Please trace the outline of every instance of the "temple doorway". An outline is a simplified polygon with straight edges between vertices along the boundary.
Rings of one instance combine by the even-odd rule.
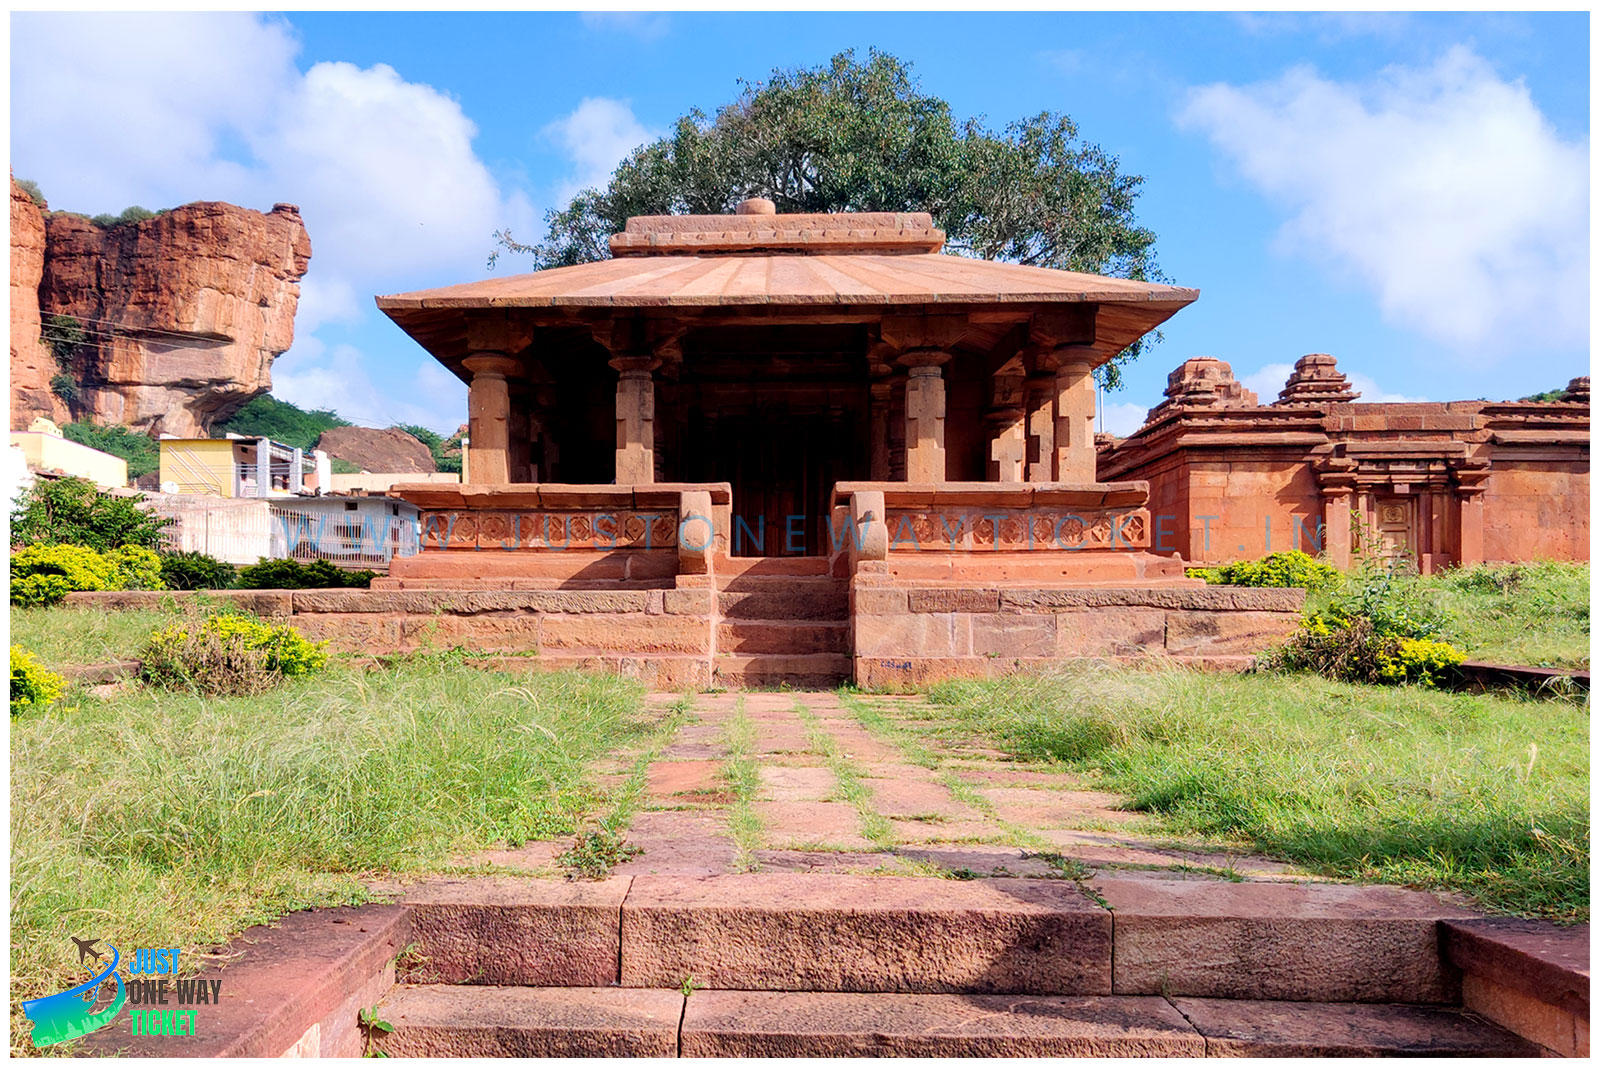
[[[684,370],[678,382],[664,388],[657,418],[672,411],[672,477],[686,481],[726,481],[732,485],[731,555],[739,556],[819,556],[828,554],[832,490],[836,482],[869,478],[868,387],[865,332],[857,326],[788,327],[717,329],[686,339]]]

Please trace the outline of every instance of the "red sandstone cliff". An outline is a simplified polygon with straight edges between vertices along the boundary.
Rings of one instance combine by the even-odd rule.
[[[44,317],[63,313],[81,321],[90,338],[75,357],[72,372],[80,391],[72,416],[184,436],[206,436],[210,426],[270,388],[270,363],[291,345],[299,287],[311,254],[309,238],[295,206],[279,204],[266,214],[219,202],[199,202],[135,223],[103,228],[80,216],[55,213],[44,218],[44,251],[38,303]],[[46,351],[45,398],[39,399],[29,367],[29,357],[19,356],[18,337],[39,329],[19,320],[13,295],[13,426],[44,413],[59,417],[59,401],[48,395],[48,378],[56,369]],[[17,262],[20,230],[13,224],[13,263]],[[18,217],[17,188],[13,182],[13,218]],[[44,411],[44,399],[57,406]]]
[[[11,228],[10,294],[11,353],[10,362],[12,396],[11,429],[25,429],[40,414],[59,422],[67,416],[65,404],[50,391],[50,379],[58,371],[52,353],[41,342],[41,319],[39,301],[39,286],[43,275],[46,243],[45,224],[41,210],[18,184],[12,179],[10,212]]]

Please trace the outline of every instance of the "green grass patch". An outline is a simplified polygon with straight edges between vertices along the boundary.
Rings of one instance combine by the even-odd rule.
[[[84,696],[73,708],[13,719],[11,731],[11,944],[13,1052],[30,1051],[17,1002],[67,987],[82,976],[68,935],[99,937],[113,944],[199,946],[222,943],[245,927],[299,908],[364,900],[363,876],[441,869],[458,853],[572,834],[596,799],[588,768],[602,753],[650,733],[638,685],[614,676],[565,673],[522,678],[474,669],[441,656],[420,656],[369,672],[336,663],[325,672],[256,696],[212,698],[136,689],[107,702]],[[132,613],[50,612],[78,631],[108,620],[101,647],[119,648]]]
[[[725,725],[726,758],[721,772],[733,794],[728,816],[729,831],[737,851],[736,861],[739,871],[754,871],[760,867],[754,853],[764,845],[764,826],[753,806],[760,788],[759,769],[754,755],[755,727],[746,712],[744,699],[740,697]]]
[[[1446,625],[1443,637],[1475,659],[1505,664],[1556,667],[1588,667],[1590,662],[1590,572],[1588,563],[1538,562],[1454,569],[1436,575],[1396,578],[1397,594],[1417,597],[1436,606]],[[1327,590],[1310,595],[1307,609],[1315,610],[1337,591]]]
[[[871,790],[862,781],[850,759],[843,754],[834,738],[829,734],[820,721],[803,703],[797,702],[794,710],[806,729],[813,751],[822,756],[836,777],[838,797],[856,809],[859,828],[863,837],[881,847],[888,847],[894,843],[893,823],[875,809]]]
[[[1411,687],[1356,687],[1311,676],[1211,675],[1179,670],[1138,671],[1083,667],[1054,673],[939,685],[930,694],[945,715],[945,733],[983,736],[1020,758],[1061,763],[1131,797],[1131,807],[1158,815],[1168,830],[1252,847],[1326,875],[1461,891],[1489,908],[1571,921],[1587,918],[1589,902],[1589,751],[1587,706],[1569,702],[1446,693]]]
[[[175,607],[165,609],[112,611],[70,607],[13,609],[10,614],[12,641],[34,653],[41,662],[54,669],[70,666],[84,666],[137,658],[152,632],[176,622],[183,614]]]

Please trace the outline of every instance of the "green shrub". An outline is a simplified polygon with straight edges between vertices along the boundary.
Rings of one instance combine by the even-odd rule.
[[[43,322],[40,341],[51,350],[60,371],[71,372],[80,348],[86,343],[87,334],[81,322],[71,315],[54,314]]]
[[[16,179],[16,183],[28,196],[37,207],[43,209],[47,207],[47,202],[38,184],[34,181],[26,179]]]
[[[157,216],[158,212],[151,211],[140,206],[134,205],[126,208],[118,215],[104,213],[93,216],[90,220],[98,226],[105,228],[140,222]]]
[[[103,553],[129,544],[152,549],[159,549],[164,542],[165,530],[175,520],[151,514],[135,506],[140,496],[122,496],[101,492],[89,481],[79,478],[41,479],[32,488],[19,497],[11,516],[13,545],[54,544],[80,545]]]
[[[76,403],[81,395],[77,381],[70,373],[61,372],[52,376],[49,384],[52,393],[66,403],[70,405]]]
[[[161,590],[167,588],[162,577],[163,568],[160,555],[150,549],[134,545],[124,545],[104,555],[116,565],[119,575],[119,583],[116,588],[134,590]]]
[[[1202,577],[1210,584],[1262,587],[1298,587],[1314,590],[1330,587],[1343,577],[1336,567],[1316,560],[1305,552],[1296,550],[1269,554],[1260,560],[1231,562],[1215,568],[1192,568],[1186,571],[1189,577]]]
[[[48,670],[37,662],[32,655],[14,643],[10,648],[11,696],[10,714],[14,717],[25,711],[45,707],[56,701],[67,686],[63,676]]]
[[[233,564],[218,560],[201,552],[170,552],[161,555],[161,576],[166,587],[179,590],[224,589],[232,587],[236,577],[237,569]]]
[[[1431,687],[1465,661],[1465,655],[1447,642],[1424,639],[1399,638],[1393,650],[1385,650],[1378,655],[1379,667],[1379,680],[1387,682],[1411,682]]]
[[[361,588],[368,587],[377,574],[372,570],[346,571],[325,560],[316,560],[306,565],[291,559],[275,560],[264,559],[256,564],[243,567],[238,574],[237,587],[249,589],[290,589]]]
[[[10,561],[11,603],[26,607],[53,605],[70,592],[137,589],[164,589],[159,556],[152,551],[136,546],[124,546],[107,553],[76,545],[33,545],[13,553]]]
[[[430,449],[438,471],[448,473],[460,473],[461,464],[460,440],[454,436],[448,439],[421,425],[401,423],[391,427],[407,433],[416,438]]]
[[[58,602],[69,592],[117,589],[120,576],[116,562],[89,548],[70,545],[38,545],[12,553],[10,567],[12,604],[26,607],[50,605]]]
[[[130,480],[159,471],[159,447],[155,439],[146,434],[122,425],[98,425],[90,421],[73,421],[62,427],[63,436],[67,439],[121,458],[127,462]]]
[[[1300,631],[1287,643],[1263,657],[1262,664],[1269,669],[1314,672],[1336,680],[1369,683],[1413,683],[1433,687],[1466,658],[1463,653],[1439,638],[1447,622],[1442,612],[1413,581],[1406,581],[1403,561],[1366,564],[1355,579],[1329,598],[1323,609],[1310,611]]]
[[[310,642],[288,625],[275,626],[243,614],[218,614],[197,625],[178,624],[153,633],[142,654],[141,678],[147,683],[164,688],[188,690],[208,695],[261,693],[288,678],[317,672],[327,664],[326,642]]]

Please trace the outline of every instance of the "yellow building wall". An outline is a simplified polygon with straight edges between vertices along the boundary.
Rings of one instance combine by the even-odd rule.
[[[160,484],[164,491],[172,482],[180,493],[203,493],[228,497],[234,496],[235,441],[227,439],[162,439],[160,443]]]
[[[127,463],[123,459],[50,433],[24,431],[10,433],[10,443],[22,449],[29,469],[57,470],[69,475],[85,478],[102,488],[122,488],[128,485]]]

